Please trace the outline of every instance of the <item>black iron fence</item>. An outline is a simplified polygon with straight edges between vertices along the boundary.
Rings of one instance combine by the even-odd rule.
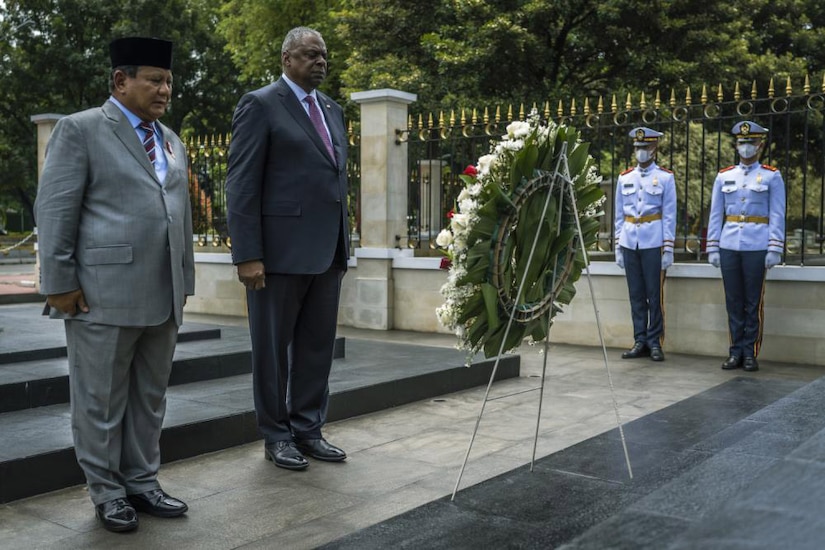
[[[756,82],[745,95],[737,84],[727,94],[720,85],[710,94],[705,87],[696,99],[688,88],[679,100],[674,90],[666,102],[657,93],[652,101],[629,96],[621,105],[614,96],[608,105],[599,97],[593,107],[587,98],[579,109],[574,99],[566,108],[561,101],[553,112],[548,101],[540,105],[488,109],[410,116],[407,128],[399,131],[397,141],[409,146],[409,204],[407,246],[414,248],[434,247],[435,236],[448,222],[447,216],[463,186],[458,176],[464,168],[489,151],[491,140],[498,140],[511,120],[524,120],[533,108],[545,118],[578,127],[598,165],[608,198],[597,248],[605,252],[612,250],[613,189],[618,175],[633,163],[628,132],[641,124],[665,133],[659,145],[658,164],[675,172],[678,193],[677,248],[681,261],[702,258],[713,182],[719,169],[738,162],[730,129],[738,121],[749,119],[770,129],[770,142],[761,162],[778,167],[784,178],[787,190],[785,263],[825,265],[824,221],[825,203],[825,80],[813,93],[808,76],[797,94],[789,77],[779,94],[772,80],[760,96]]]
[[[751,119],[770,129],[770,144],[761,162],[777,166],[785,179],[787,194],[785,263],[801,265],[825,265],[825,80],[813,92],[807,76],[800,90],[795,90],[789,77],[779,92],[772,81],[760,91],[756,82],[744,93],[737,84],[727,91],[720,85],[710,93],[705,87],[697,99],[688,88],[680,97],[672,90],[667,100],[628,96],[621,105],[614,95],[608,103],[601,98],[565,105],[560,100],[553,111],[550,103],[463,110],[449,113],[410,115],[407,128],[397,130],[396,142],[409,148],[407,241],[398,244],[421,250],[435,248],[435,236],[448,222],[447,213],[452,209],[463,185],[459,177],[464,168],[489,151],[491,142],[498,140],[511,120],[524,120],[533,108],[545,118],[577,127],[597,162],[607,197],[597,250],[612,252],[613,187],[619,174],[633,163],[628,132],[641,124],[665,133],[659,144],[658,164],[675,171],[678,199],[676,251],[681,261],[702,259],[713,182],[719,169],[738,161],[729,131],[737,121]],[[202,247],[220,247],[227,244],[225,197],[225,180],[229,135],[189,139],[190,177],[194,227]],[[360,155],[358,122],[349,124],[349,157],[347,167],[350,185],[349,207],[352,235],[360,234]]]

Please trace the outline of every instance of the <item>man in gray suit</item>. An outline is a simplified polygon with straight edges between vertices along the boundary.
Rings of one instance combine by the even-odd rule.
[[[347,182],[346,170],[347,142],[342,108],[316,89],[327,75],[327,50],[321,35],[313,29],[298,27],[286,34],[281,55],[283,74],[275,83],[242,96],[234,114],[227,177],[227,213],[233,260],[237,267],[239,279],[246,287],[252,349],[254,398],[259,428],[265,440],[265,457],[284,469],[301,470],[309,465],[304,455],[330,462],[344,461],[347,453],[324,440],[321,431],[326,419],[328,400],[328,379],[332,362],[340,288],[348,257]]]
[[[159,443],[174,350],[186,296],[194,294],[194,269],[191,209],[188,190],[187,154],[179,138],[156,119],[164,114],[171,96],[172,42],[131,36],[111,42],[110,98],[104,105],[60,119],[49,142],[35,206],[41,274],[41,292],[47,295],[52,318],[64,319],[70,371],[70,399],[75,450],[100,522],[110,531],[129,531],[138,527],[137,510],[161,517],[176,517],[186,512],[188,505],[164,493],[157,480],[160,461]]]

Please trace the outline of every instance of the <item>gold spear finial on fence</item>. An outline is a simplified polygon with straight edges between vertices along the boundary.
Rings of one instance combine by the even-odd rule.
[[[631,94],[628,92],[626,99],[625,108],[625,110],[631,110],[632,108],[632,101]]]
[[[455,126],[456,120],[455,112],[454,109],[451,109],[450,114],[449,123],[450,127]]]
[[[412,114],[408,114],[407,121],[407,128],[408,130],[412,130],[414,121]]]
[[[501,119],[501,109],[500,105],[497,105],[496,108],[495,119],[495,123],[499,123]]]
[[[604,111],[604,107],[603,96],[599,95],[599,100],[597,106],[597,114],[601,115]],[[825,78],[824,76],[823,82],[824,82],[823,86],[825,87]]]
[[[703,84],[701,96],[700,100],[702,105],[706,105],[708,101],[707,89],[707,85]]]
[[[754,80],[752,85],[751,94],[751,98],[752,100],[756,100],[758,96],[758,92],[756,80]]]
[[[689,85],[686,89],[685,102],[686,106],[690,106],[692,100],[691,93]]]
[[[473,108],[472,113],[472,124],[474,125],[478,123],[478,115],[477,108]]]
[[[741,98],[741,94],[740,85],[738,81],[736,81],[735,86],[734,93],[734,97],[735,101],[739,101]]]
[[[465,109],[463,106],[461,109],[460,122],[462,126],[465,126],[466,124],[466,120]]]
[[[588,117],[591,113],[591,111],[589,103],[589,98],[585,97],[584,109],[583,114]]]
[[[618,108],[617,99],[615,94],[613,94],[612,99],[611,108],[611,112],[615,114],[618,110]]]
[[[577,113],[576,105],[576,101],[574,97],[571,101],[571,105],[570,114],[571,117],[575,116]]]
[[[563,106],[561,98],[558,103],[557,112],[557,117],[561,118],[563,115]]]
[[[640,101],[640,109],[645,110],[647,107],[646,103],[645,94],[644,92],[641,92]]]
[[[810,95],[811,88],[810,83],[810,78],[808,73],[806,73],[804,82],[803,91],[805,95]]]
[[[546,120],[550,118],[550,113],[549,100],[546,100],[544,106],[544,110],[543,115]]]
[[[661,97],[660,90],[657,89],[654,104],[655,109],[660,109],[661,105]]]
[[[522,121],[524,120],[525,116],[525,111],[523,102],[521,102],[519,108],[519,120]]]
[[[789,97],[792,95],[792,84],[790,74],[787,78],[786,83],[786,87],[785,92],[786,90],[786,96]]]
[[[509,106],[508,104],[508,110],[507,117],[508,121],[512,121],[513,119],[513,108],[511,103]]]
[[[434,118],[432,113],[431,111],[428,115],[428,119],[427,126],[428,129],[432,129],[434,126]]]
[[[442,110],[439,114],[439,134],[442,139],[446,139],[449,135],[449,130],[452,125],[454,121],[454,116],[451,111],[451,119],[447,120]]]
[[[825,92],[825,73],[824,73],[821,87],[821,90],[824,94]]]
[[[772,100],[775,96],[775,93],[774,80],[772,76],[769,83],[768,97]]]
[[[723,89],[723,88],[721,83],[718,84],[717,95],[717,102],[722,102],[724,98]]]
[[[677,104],[676,99],[675,89],[671,87],[671,93],[669,103],[670,108],[675,108]]]
[[[489,123],[489,117],[488,108],[486,107],[484,108],[483,121],[485,125]]]

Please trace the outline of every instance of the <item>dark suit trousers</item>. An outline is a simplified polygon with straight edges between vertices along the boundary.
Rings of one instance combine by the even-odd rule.
[[[247,298],[252,349],[254,401],[259,428],[267,444],[282,440],[319,438],[326,419],[328,404],[328,379],[332,362],[337,322],[337,315],[343,269],[333,267],[320,275],[296,275],[266,274],[266,288],[257,291],[247,290]]]
[[[754,357],[758,355],[762,339],[763,302],[766,274],[765,262],[766,250],[741,252],[720,248],[720,265],[726,301],[726,306],[728,317],[730,342],[729,355],[739,357]]]

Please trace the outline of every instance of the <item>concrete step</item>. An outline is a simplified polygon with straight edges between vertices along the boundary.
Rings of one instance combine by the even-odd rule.
[[[221,327],[221,338],[180,344],[175,356],[179,379],[168,390],[167,409],[161,441],[162,460],[166,462],[227,448],[259,439],[253,406],[251,374],[231,374],[237,369],[249,368],[249,339],[247,329],[236,327]],[[339,356],[334,360],[330,380],[330,402],[328,420],[335,421],[488,383],[494,360],[480,360],[467,367],[465,354],[454,349],[349,339],[338,339]],[[6,502],[82,483],[83,477],[75,459],[71,433],[69,404],[55,404],[0,413],[0,503]],[[514,355],[502,358],[497,370],[497,380],[519,376],[520,358]],[[191,373],[186,373],[188,364],[192,371],[214,370],[221,377],[194,381]],[[46,361],[38,367],[43,374],[56,367]]]
[[[251,357],[248,333],[245,329],[234,327],[221,328],[217,327],[184,325],[179,334],[170,381],[170,386],[205,380],[217,379],[251,372]],[[4,352],[0,355],[23,357],[23,360],[3,364],[0,359],[0,413],[69,402],[68,365],[65,346],[60,347]],[[338,337],[334,350],[334,358],[343,358],[345,351],[345,340]]]

